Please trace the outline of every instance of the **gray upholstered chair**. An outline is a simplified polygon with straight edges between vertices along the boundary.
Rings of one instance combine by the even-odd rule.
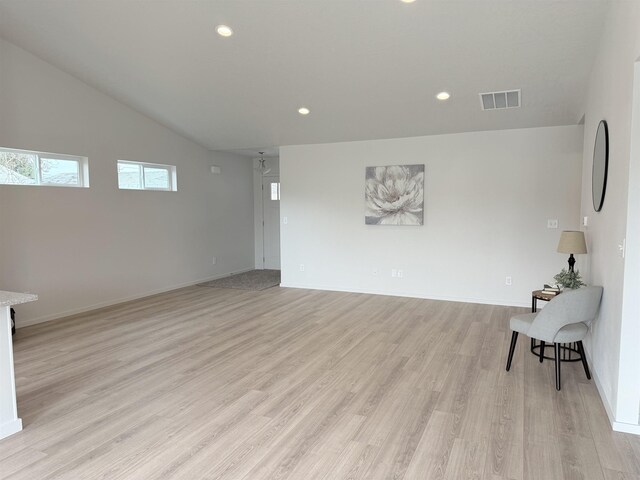
[[[586,335],[590,324],[596,316],[602,296],[603,288],[599,286],[590,286],[564,292],[551,300],[540,312],[516,315],[510,318],[510,327],[513,332],[506,368],[509,372],[516,345],[518,334],[522,333],[541,342],[539,356],[541,363],[544,357],[545,343],[553,343],[555,352],[556,389],[561,390],[561,360],[560,356],[561,344],[576,343],[587,378],[591,379],[582,341]]]

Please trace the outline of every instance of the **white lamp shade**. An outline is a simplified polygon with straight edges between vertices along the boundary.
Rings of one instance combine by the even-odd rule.
[[[557,249],[557,253],[582,254],[587,254],[587,249],[584,234],[582,231],[563,231],[560,238]]]

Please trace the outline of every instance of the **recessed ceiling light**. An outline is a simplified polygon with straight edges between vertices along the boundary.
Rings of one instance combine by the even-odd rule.
[[[400,0],[404,3],[412,3],[416,0]]]
[[[445,91],[438,93],[436,96],[437,99],[443,101],[447,100],[450,98],[450,94],[448,92]]]
[[[216,32],[221,36],[225,37],[229,37],[233,34],[233,30],[228,26],[224,25],[218,25],[216,28]]]
[[[310,112],[309,108],[305,107],[302,107],[298,109],[298,113],[302,115],[308,115]]]

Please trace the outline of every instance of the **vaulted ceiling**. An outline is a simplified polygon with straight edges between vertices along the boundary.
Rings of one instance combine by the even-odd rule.
[[[266,146],[402,137],[481,130],[572,124],[579,122],[588,77],[607,10],[607,2],[598,0],[417,0],[411,4],[395,0],[236,0],[214,1],[163,0],[151,1],[113,0],[0,0],[0,35],[10,41],[212,150],[237,150],[247,154]],[[522,108],[482,112],[478,93],[503,89],[522,89]],[[235,34],[227,39],[215,34],[218,23],[231,26]],[[446,103],[435,100],[435,94],[446,89],[452,96]],[[301,105],[312,109],[306,117],[296,113]]]

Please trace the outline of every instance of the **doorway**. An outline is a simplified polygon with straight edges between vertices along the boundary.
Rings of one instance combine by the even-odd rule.
[[[279,176],[275,175],[266,175],[262,177],[262,201],[263,243],[263,268],[267,269],[280,270],[280,183]]]

